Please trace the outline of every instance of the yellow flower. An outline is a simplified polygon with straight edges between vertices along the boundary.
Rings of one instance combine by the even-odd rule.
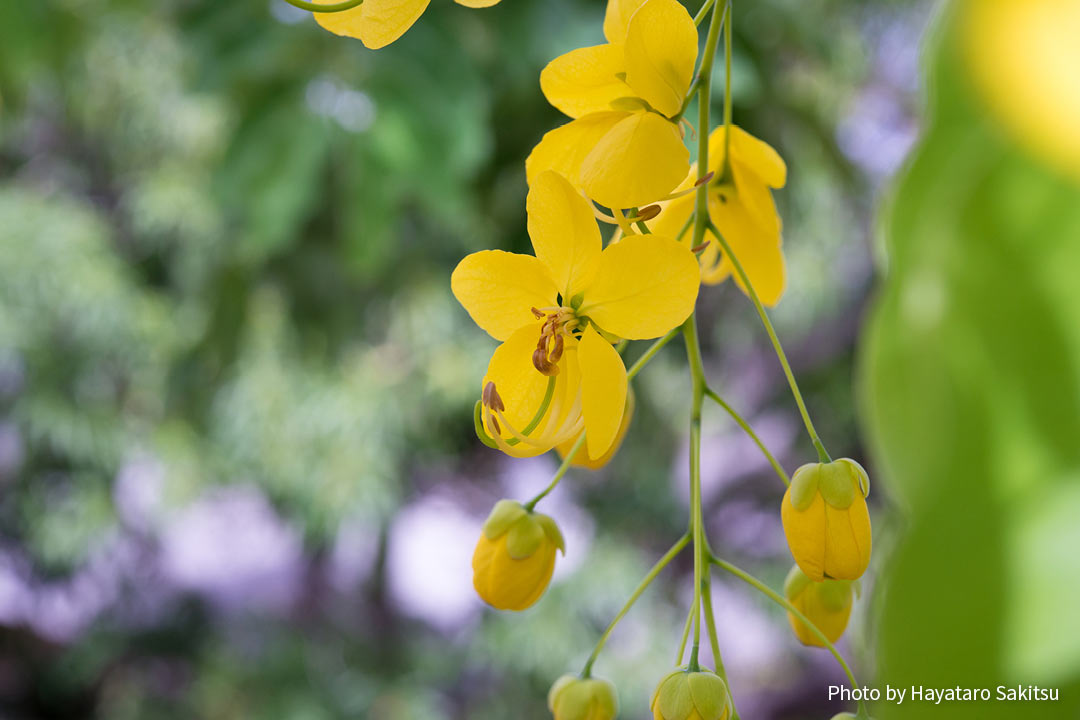
[[[564,675],[553,684],[548,695],[548,706],[555,720],[614,720],[618,712],[618,702],[616,690],[613,684],[606,680],[594,678],[583,678],[573,675]]]
[[[1044,161],[1080,179],[1080,81],[1080,3],[1075,0],[968,0],[962,4],[961,27],[969,67],[977,86],[993,113],[1016,138]]]
[[[829,463],[811,463],[797,469],[782,500],[782,522],[790,549],[799,567],[814,583],[827,579],[857,580],[868,567],[871,549],[871,526],[865,498],[869,491],[869,480],[865,470],[855,461],[845,458]]]
[[[761,302],[772,306],[781,300],[787,280],[781,244],[781,221],[770,188],[783,188],[787,180],[787,166],[775,150],[740,127],[731,125],[731,175],[724,179],[725,135],[724,126],[717,127],[708,138],[708,167],[714,174],[708,186],[708,215],[738,258]],[[687,224],[697,197],[692,192],[661,205],[660,216],[649,223],[653,231],[675,236],[683,243],[692,243],[693,232]],[[711,241],[701,254],[701,281],[707,285],[723,283],[729,275],[735,274],[735,281],[745,294],[746,289],[730,261],[714,238],[712,231],[707,231],[704,238]],[[689,190],[698,179],[698,165],[693,165],[677,191]]]
[[[369,49],[379,49],[397,40],[415,23],[427,8],[430,0],[365,0],[359,5],[346,11],[329,13],[313,13],[317,22],[324,28],[338,35],[357,38]],[[488,7],[496,4],[501,0],[454,0],[459,4],[473,8]],[[340,0],[313,0],[319,4],[335,4]]]
[[[786,286],[785,262],[781,249],[781,222],[770,189],[786,185],[786,164],[773,148],[736,126],[732,126],[730,176],[723,177],[726,142],[726,130],[721,126],[710,133],[709,169],[715,174],[709,184],[708,205],[710,217],[742,265],[761,301],[768,306],[776,305]],[[663,204],[661,214],[649,224],[655,232],[678,237],[694,210],[695,194],[691,193]],[[718,284],[734,273],[734,267],[709,231],[705,237],[710,242],[701,255],[702,281],[708,284]],[[693,187],[699,174],[695,165],[678,189],[683,190]],[[680,241],[692,243],[692,231],[688,230]],[[734,279],[742,290],[747,291],[737,274]]]
[[[692,672],[680,669],[669,673],[658,685],[650,702],[654,720],[729,720],[732,714],[732,704],[726,683],[712,671]]]
[[[815,583],[796,565],[790,570],[784,585],[784,596],[823,633],[829,641],[835,643],[843,633],[847,625],[858,588],[856,582],[848,580],[825,580]],[[793,614],[789,612],[788,619],[795,634],[804,645],[824,647],[824,643],[810,628]]]
[[[554,569],[556,549],[565,552],[564,540],[554,520],[548,516],[525,510],[521,504],[510,500],[501,500],[496,504],[484,525],[472,559],[474,588],[483,600],[497,609],[519,611],[528,608],[538,600],[548,586]]]
[[[624,416],[628,385],[625,367],[609,338],[644,339],[659,337],[685,320],[693,310],[698,284],[696,260],[685,246],[659,235],[632,235],[602,250],[601,236],[588,202],[559,174],[548,172],[536,177],[527,198],[528,228],[536,256],[494,251],[475,252],[462,260],[451,277],[452,292],[476,323],[503,344],[495,350],[482,383],[482,423],[498,448],[515,457],[535,456],[576,438],[584,431],[588,458],[594,461],[604,456],[616,441]]]
[[[541,88],[550,103],[572,118],[571,122],[546,134],[525,162],[529,184],[544,170],[557,170],[599,204],[612,208],[626,208],[653,203],[673,189],[686,175],[690,157],[677,122],[692,82],[698,47],[698,31],[686,9],[676,0],[609,0],[604,26],[608,44],[577,49],[553,60],[541,73]]]

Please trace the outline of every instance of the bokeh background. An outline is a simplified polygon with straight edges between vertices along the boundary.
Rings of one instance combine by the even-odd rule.
[[[491,247],[526,252],[524,159],[542,134],[562,121],[538,91],[538,71],[560,52],[601,41],[599,0],[510,1],[481,12],[438,1],[403,39],[378,53],[320,30],[307,14],[280,1],[52,0],[0,4],[0,714],[1,718],[496,720],[546,718],[545,692],[557,675],[579,668],[597,636],[647,569],[686,527],[688,385],[682,351],[673,343],[635,381],[639,409],[621,454],[602,472],[575,471],[543,505],[567,533],[568,551],[543,602],[521,615],[486,610],[472,591],[469,560],[482,521],[496,499],[529,497],[549,481],[554,459],[511,460],[477,442],[470,413],[494,342],[474,326],[449,293],[449,272],[464,253]],[[919,197],[892,215],[879,214],[897,171],[925,125],[918,63],[936,3],[898,0],[759,0],[736,4],[733,98],[736,121],[777,147],[790,166],[789,187],[779,193],[791,285],[773,316],[829,450],[862,460],[872,474],[876,557],[843,649],[867,683],[878,675],[877,635],[882,624],[884,666],[910,682],[915,662],[962,617],[981,623],[966,639],[1000,635],[981,614],[946,616],[920,633],[897,633],[934,614],[925,597],[1006,607],[994,568],[974,564],[964,586],[951,582],[946,567],[923,584],[918,564],[956,537],[929,535],[913,557],[898,532],[920,506],[863,446],[872,435],[894,474],[929,470],[898,467],[897,434],[885,426],[891,401],[910,409],[908,431],[943,442],[958,425],[927,426],[917,411],[942,419],[902,370],[935,360],[943,338],[908,335],[888,309],[903,287],[884,288],[874,329],[877,345],[855,360],[878,260],[885,267],[887,218],[920,215]],[[825,693],[844,678],[826,652],[799,647],[780,612],[746,587],[718,574],[714,583],[721,644],[743,718],[825,718],[846,707]],[[779,524],[780,484],[754,447],[726,417],[710,407],[705,418],[704,489],[708,530],[718,551],[778,587],[791,563]],[[715,387],[746,415],[789,471],[813,457],[774,356],[748,302],[731,284],[703,291],[699,305],[708,372]],[[689,554],[667,570],[615,633],[596,670],[618,683],[626,719],[646,718],[650,689],[673,660],[691,592]],[[912,601],[888,605],[877,581],[899,541],[911,573],[898,579]],[[1039,613],[1062,614],[1053,580],[1070,559],[1058,553],[1032,596]],[[1051,369],[1043,404],[1054,406],[1055,377],[1076,375],[1067,353]],[[1017,467],[1039,460],[1037,432],[1011,456]],[[980,486],[947,483],[954,509]],[[1062,447],[1075,447],[1073,416],[1058,424]],[[990,662],[1003,644],[963,647]],[[857,399],[857,386],[880,389],[880,404]],[[912,449],[916,457],[953,457],[949,448]],[[1040,378],[1039,360],[1023,354],[1015,363]],[[1074,514],[1061,521],[1077,547]],[[1069,642],[1052,662],[1077,658]],[[955,519],[943,508],[929,528]],[[1023,669],[1043,673],[1039,655]]]

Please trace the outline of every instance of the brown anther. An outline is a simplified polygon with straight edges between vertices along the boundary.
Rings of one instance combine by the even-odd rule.
[[[691,251],[696,254],[702,252],[706,249],[710,242],[708,240],[695,247],[691,248]]]
[[[482,391],[482,402],[484,406],[489,408],[494,411],[504,411],[505,407],[501,398],[496,389],[494,382],[489,381]]]
[[[551,363],[556,363],[561,359],[564,348],[564,337],[560,334],[555,337],[554,342],[554,346],[548,358]]]
[[[558,367],[553,363],[549,362],[544,349],[539,348],[533,353],[532,360],[535,368],[542,374],[546,376],[553,376],[558,374]]]
[[[531,311],[538,320],[544,317],[544,313],[535,307],[530,307]]]
[[[501,428],[495,416],[491,414],[488,418],[491,430],[493,431],[495,435],[501,435]]]
[[[652,219],[659,215],[661,211],[660,206],[655,204],[644,207],[638,210],[637,214],[636,221],[647,221]]]
[[[710,172],[700,178],[695,182],[694,186],[698,187],[710,181],[714,177],[715,173],[714,171],[710,171]]]

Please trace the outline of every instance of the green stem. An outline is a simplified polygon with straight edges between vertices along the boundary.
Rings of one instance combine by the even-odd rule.
[[[720,396],[710,388],[706,387],[705,394],[724,409],[742,429],[755,443],[767,459],[786,487],[790,485],[790,478],[777,460],[747,422]]]
[[[341,2],[330,4],[319,4],[308,2],[304,0],[285,0],[290,4],[300,9],[316,13],[334,13],[341,12],[352,9],[361,5],[365,0],[345,0]]]
[[[698,90],[698,153],[697,164],[699,181],[708,174],[710,110],[712,83],[712,70],[719,37],[720,27],[725,13],[717,12],[718,5],[714,4],[704,52],[699,69],[697,82]],[[702,244],[708,220],[708,183],[700,182],[696,195],[693,240],[690,247],[697,247]]]
[[[690,367],[692,384],[692,402],[690,418],[690,475],[691,495],[690,502],[694,549],[694,606],[700,609],[704,577],[704,563],[706,559],[701,490],[700,456],[701,446],[701,419],[705,385],[703,364],[697,335],[696,314],[692,314],[683,325],[683,330]],[[700,641],[701,628],[700,613],[695,613],[694,638],[691,653],[690,670],[695,672]]]
[[[731,177],[730,154],[732,115],[732,88],[731,84],[732,64],[732,27],[733,23],[729,20],[725,25],[725,83],[724,106],[725,148],[724,164],[722,169],[720,181],[724,182]],[[726,15],[733,20],[732,0],[727,0]]]
[[[759,591],[784,608],[807,626],[824,644],[840,665],[845,673],[853,690],[859,687],[854,674],[840,653],[819,628],[784,597],[750,574],[716,556],[712,556],[709,561],[739,578]],[[858,704],[862,707],[862,701]]]
[[[711,575],[707,572],[705,578],[705,584],[703,596],[705,619],[712,650],[716,665],[716,673],[724,679],[725,683],[728,683],[726,672],[721,656],[718,637],[712,605],[711,588]],[[734,697],[729,684],[729,695],[732,700],[733,713],[732,720],[739,720],[739,714],[734,702]]]
[[[698,12],[694,18],[694,22],[696,26],[700,26],[706,15],[713,6],[716,0],[705,0]]]
[[[657,576],[679,553],[690,542],[690,533],[686,533],[661,557],[644,578],[601,636],[583,668],[582,677],[588,679],[593,665],[613,630]]]
[[[700,609],[705,570],[706,548],[701,497],[700,459],[701,441],[701,416],[706,383],[696,323],[696,313],[693,313],[682,326],[690,369],[692,386],[692,401],[690,419],[690,450],[691,522],[694,544],[694,638],[688,669],[696,671],[701,629]],[[698,173],[699,181],[708,174],[708,130],[710,126],[710,107],[712,84],[712,69],[724,14],[718,11],[719,3],[713,3],[712,14],[696,83],[698,88]],[[706,183],[699,182],[695,199],[694,232],[691,248],[702,244],[708,220],[708,188]]]
[[[682,634],[678,654],[675,661],[675,666],[681,666],[685,652],[686,645],[688,641],[690,628],[698,608],[692,603],[690,610],[687,615]]]
[[[523,506],[526,511],[532,512],[538,502],[555,489],[558,484],[569,468],[573,459],[585,443],[585,433],[583,431],[563,460],[563,461],[549,485],[535,497]]]
[[[627,376],[628,380],[633,379],[656,354],[681,331],[681,328],[675,328],[662,337],[656,340],[636,362],[631,366],[627,372]]]
[[[826,463],[832,461],[816,431],[785,353],[766,311],[741,263],[726,240],[715,226],[710,221],[709,228],[732,263],[754,305],[776,353],[802,417],[804,424],[821,462]]]

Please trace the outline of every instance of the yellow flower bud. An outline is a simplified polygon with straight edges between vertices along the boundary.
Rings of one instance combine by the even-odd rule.
[[[729,720],[733,712],[733,708],[727,686],[723,679],[711,671],[691,672],[687,670],[678,669],[670,673],[661,680],[653,694],[651,705],[654,720]]]
[[[857,588],[856,582],[848,580],[825,580],[821,582],[814,582],[796,565],[790,570],[784,585],[784,593],[787,599],[816,626],[834,644],[843,633],[848,622]],[[788,619],[797,637],[804,645],[824,647],[824,643],[810,628],[793,614],[789,612]]]
[[[564,539],[554,520],[548,516],[528,511],[519,503],[509,500],[500,500],[495,506],[485,523],[473,556],[474,586],[480,597],[495,608],[505,610],[524,610],[536,602],[548,586],[554,569],[556,549],[565,552]]]
[[[782,502],[782,522],[791,552],[799,566],[812,581],[819,582],[826,578],[853,580],[858,579],[868,567],[871,549],[871,526],[865,498],[869,491],[869,481],[866,471],[855,461],[845,458],[829,463],[815,463],[802,466],[795,473]]]
[[[548,695],[548,706],[555,720],[614,720],[618,711],[618,703],[616,690],[613,684],[607,680],[592,678],[582,678],[569,674],[561,677],[553,684]]]

